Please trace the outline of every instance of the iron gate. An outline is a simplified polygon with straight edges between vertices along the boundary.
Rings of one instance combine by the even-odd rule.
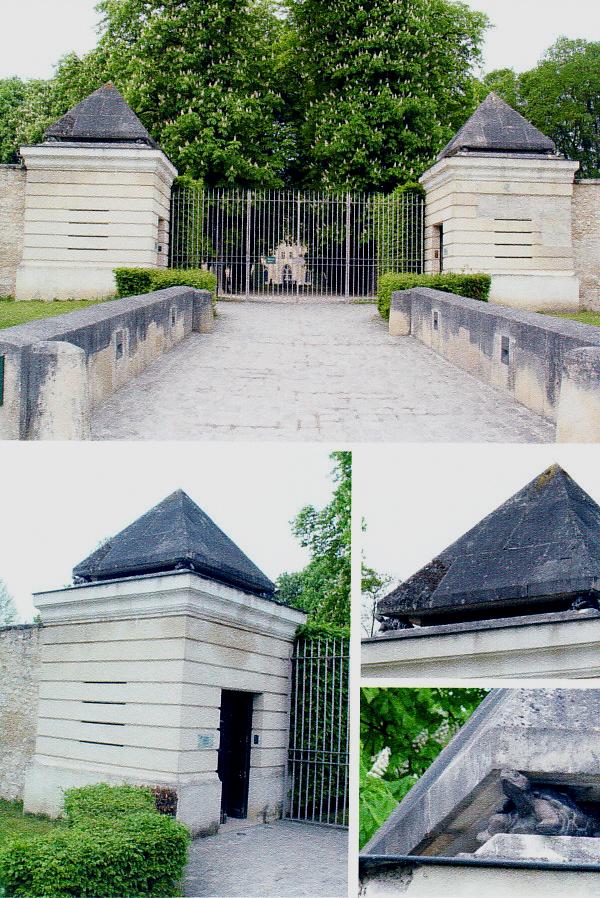
[[[225,296],[276,295],[337,296],[371,298],[376,295],[378,276],[386,271],[422,273],[424,256],[424,199],[418,191],[399,194],[326,193],[294,191],[268,191],[179,187],[173,192],[170,267],[209,269],[217,275],[218,293]]]
[[[286,791],[287,803],[285,815],[288,819],[341,827],[348,827],[349,752],[349,640],[341,638],[319,638],[303,637],[296,642],[291,664],[290,737]]]

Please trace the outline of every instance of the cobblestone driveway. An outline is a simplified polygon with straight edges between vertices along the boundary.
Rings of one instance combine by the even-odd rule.
[[[204,896],[234,898],[295,898],[302,895],[308,898],[344,898],[347,894],[347,873],[348,835],[346,831],[285,821],[273,824],[238,828],[212,837],[194,840],[190,852],[190,860],[186,874],[184,894],[190,898]]]
[[[221,303],[214,333],[207,335],[195,334],[98,407],[92,428],[96,439],[261,440],[378,441],[415,441],[546,442],[554,440],[554,427],[503,394],[453,366],[411,338],[392,338],[372,305],[249,303]]]

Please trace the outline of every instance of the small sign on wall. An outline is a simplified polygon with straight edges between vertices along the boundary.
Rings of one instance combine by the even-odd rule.
[[[197,734],[197,745],[198,749],[202,750],[211,749],[216,749],[216,734],[211,732],[201,733]]]

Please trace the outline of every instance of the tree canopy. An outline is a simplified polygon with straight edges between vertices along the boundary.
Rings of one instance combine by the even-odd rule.
[[[283,574],[277,581],[278,599],[307,612],[309,625],[339,628],[348,628],[350,624],[351,564],[351,511],[352,459],[350,451],[332,452],[333,469],[332,476],[335,486],[331,501],[321,511],[310,505],[302,509],[292,523],[293,532],[303,547],[308,548],[312,559],[301,572]]]
[[[7,587],[3,580],[0,579],[0,626],[9,626],[16,623],[18,620],[18,615],[16,606],[12,597],[9,592]]]
[[[482,80],[481,99],[493,89],[557,144],[559,150],[566,156],[581,163],[579,177],[600,178],[600,43],[561,37],[547,52],[537,66],[519,75],[509,68],[491,72]]]
[[[361,848],[365,844],[471,715],[487,693],[485,689],[421,688],[362,688],[361,693],[361,762],[360,785],[360,838]]]
[[[472,110],[475,96],[473,73],[486,24],[485,16],[451,0],[382,0],[364,5],[348,0],[334,6],[322,0],[234,0],[100,0],[101,25],[98,47],[81,59],[73,53],[59,62],[54,79],[48,82],[20,82],[17,78],[0,83],[0,154],[13,161],[19,144],[39,140],[45,127],[106,81],[115,83],[182,174],[215,186],[298,186],[387,190],[414,179]]]

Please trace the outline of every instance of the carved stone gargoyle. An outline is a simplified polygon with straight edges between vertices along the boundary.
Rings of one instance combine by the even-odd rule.
[[[490,818],[485,829],[477,835],[477,841],[484,843],[497,833],[508,833],[555,836],[593,837],[600,835],[600,820],[595,819],[580,809],[570,796],[564,792],[545,787],[539,787],[532,785],[528,778],[517,771],[504,769],[501,773],[501,783],[506,799]]]
[[[383,617],[377,619],[380,623],[380,628],[376,636],[387,632],[412,629],[413,625],[407,620],[395,618],[389,618]]]

